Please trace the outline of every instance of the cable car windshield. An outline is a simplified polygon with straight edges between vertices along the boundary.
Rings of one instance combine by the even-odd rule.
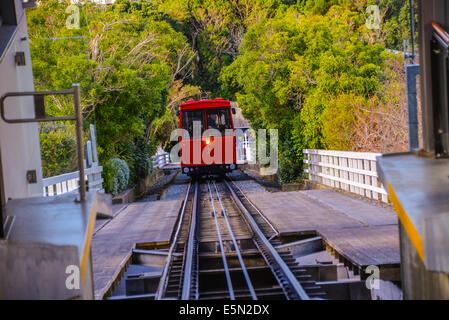
[[[232,126],[230,113],[230,109],[228,108],[220,108],[218,109],[207,109],[206,111],[207,123],[208,129],[215,129],[221,132],[222,135],[225,135],[225,130],[227,129],[231,129],[232,131]]]
[[[182,127],[183,129],[188,131],[190,139],[191,138],[193,138],[193,128],[194,122],[200,122],[201,124],[201,131],[195,134],[203,135],[202,134],[204,130],[204,110],[192,110],[190,111],[183,111],[182,116]]]

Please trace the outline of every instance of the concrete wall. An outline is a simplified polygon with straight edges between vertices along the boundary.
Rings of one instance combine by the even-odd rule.
[[[0,119],[0,147],[4,193],[4,199],[13,198],[19,198],[37,195],[41,195],[42,191],[42,174],[38,128],[37,124],[8,124]],[[31,60],[25,12],[22,8],[21,1],[16,0],[16,13],[18,24],[17,29],[11,44],[0,62],[0,96],[7,92],[18,91],[33,91],[34,89]],[[6,100],[7,110],[6,116],[16,118],[30,117],[34,117],[34,106],[32,98],[9,98]],[[15,52],[21,51],[25,52],[26,66],[16,66],[15,61]],[[29,184],[26,179],[26,172],[29,170],[36,170],[38,183],[34,184]]]
[[[424,299],[449,300],[449,275],[444,273],[428,271],[424,265],[410,239],[401,224],[399,224],[401,255],[401,270],[403,297],[406,300],[422,300]]]

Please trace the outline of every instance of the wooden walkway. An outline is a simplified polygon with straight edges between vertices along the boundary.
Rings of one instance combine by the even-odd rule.
[[[288,234],[296,232],[314,232],[323,237],[329,250],[346,263],[350,263],[357,268],[362,269],[369,265],[373,265],[389,267],[393,266],[397,269],[400,262],[399,241],[397,217],[393,210],[388,209],[330,190],[308,190],[310,191],[286,192],[279,192],[275,193],[261,192],[248,193],[247,195],[276,227],[280,233]]]
[[[168,201],[136,202],[118,208],[114,218],[110,220],[97,225],[95,233],[92,240],[92,253],[95,293],[96,299],[101,299],[105,293],[109,290],[117,276],[128,262],[134,248],[140,244],[142,245],[154,243],[168,244],[180,209],[182,201],[178,200],[172,200]]]

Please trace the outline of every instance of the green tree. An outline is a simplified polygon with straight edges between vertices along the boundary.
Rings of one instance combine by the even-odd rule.
[[[80,6],[80,29],[67,29],[66,20],[68,16],[65,12],[67,5],[56,0],[43,1],[35,8],[28,10],[28,19],[33,66],[37,89],[56,89],[69,88],[74,82],[81,83],[83,114],[86,124],[95,123],[97,128],[98,148],[100,160],[104,164],[116,157],[126,160],[131,170],[130,175],[134,182],[143,171],[136,162],[143,157],[148,157],[156,150],[155,146],[165,142],[167,134],[162,128],[155,129],[154,123],[159,123],[161,118],[172,123],[177,123],[174,111],[177,104],[198,89],[190,85],[184,89],[183,81],[191,75],[195,56],[184,34],[175,30],[170,23],[161,18],[161,14],[148,2],[117,1],[114,5],[106,7],[87,4]],[[47,113],[57,116],[72,114],[73,110],[71,99],[55,97],[48,101]],[[171,108],[167,108],[168,102],[173,102]]]
[[[293,180],[301,177],[300,163],[303,148],[337,147],[341,149],[349,149],[351,145],[350,139],[354,116],[349,106],[355,101],[366,99],[382,91],[382,84],[385,77],[384,70],[386,59],[391,56],[381,44],[370,44],[370,38],[364,25],[365,19],[362,12],[336,5],[329,8],[324,16],[312,10],[305,10],[301,15],[294,7],[251,26],[245,35],[240,49],[241,53],[230,66],[224,68],[220,77],[225,91],[235,96],[246,117],[256,126],[279,130],[280,144],[280,172],[284,181]],[[296,150],[296,157],[292,155],[292,150]],[[293,173],[290,168],[296,168]],[[289,168],[283,168],[286,164]]]

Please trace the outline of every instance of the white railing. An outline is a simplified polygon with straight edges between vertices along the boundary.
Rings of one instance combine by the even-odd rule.
[[[170,154],[166,152],[151,157],[153,164],[153,168],[161,168],[167,164],[170,163]]]
[[[376,162],[376,157],[382,155],[378,153],[336,151],[328,150],[306,149],[303,152],[305,156],[304,163],[308,165],[304,172],[308,173],[309,180],[316,182],[335,188],[351,192],[366,197],[384,202],[388,202],[387,193],[380,181],[377,173]]]
[[[89,191],[95,191],[104,192],[102,185],[103,181],[101,174],[103,170],[103,167],[99,165],[97,153],[95,126],[91,124],[90,129],[90,140],[87,141],[86,146],[86,158],[84,162],[85,170],[85,175],[88,185]],[[79,188],[79,171],[77,171],[50,177],[43,179],[43,196],[52,196],[70,192],[76,192]]]
[[[76,192],[79,188],[79,171],[77,171],[68,173],[43,179],[43,196],[51,196],[58,195],[69,192]],[[98,191],[102,192],[103,190],[102,186],[103,180],[101,177],[101,173],[103,168],[101,166],[98,166],[85,169],[86,179],[88,183],[89,191]]]

